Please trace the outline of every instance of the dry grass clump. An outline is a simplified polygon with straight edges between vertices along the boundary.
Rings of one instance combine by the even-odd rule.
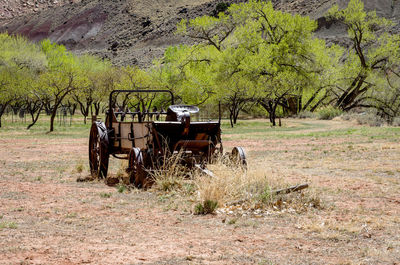
[[[160,192],[164,199],[166,193],[175,195],[169,198],[173,200],[182,199],[193,202],[192,212],[195,214],[207,214],[214,213],[217,208],[228,209],[227,211],[251,212],[257,209],[268,209],[277,210],[290,209],[297,212],[303,211],[309,208],[322,208],[321,201],[318,196],[308,191],[304,192],[295,192],[288,194],[277,194],[273,191],[290,186],[284,183],[279,176],[272,172],[267,174],[264,168],[257,167],[253,169],[247,170],[222,160],[218,161],[214,164],[208,165],[208,169],[213,172],[214,176],[207,175],[195,168],[190,170],[181,164],[182,158],[178,153],[165,160],[160,170],[155,171],[151,174],[154,180],[153,190]]]
[[[251,195],[247,193],[248,188],[255,182],[259,182],[260,185],[265,182],[265,179],[257,180],[258,179],[249,180],[253,183],[249,183],[248,173],[240,168],[236,167],[232,167],[223,163],[217,163],[213,165],[209,165],[209,169],[214,173],[214,177],[210,177],[200,173],[196,174],[194,181],[198,195],[198,200],[203,201],[209,200],[216,201],[221,205],[234,201],[241,200]]]
[[[259,209],[272,209],[276,210],[291,209],[297,212],[303,211],[310,207],[315,208],[323,208],[321,201],[317,194],[307,191],[299,192],[295,192],[288,194],[274,194],[276,189],[284,188],[290,186],[286,184],[276,176],[270,174],[268,176],[262,168],[257,168],[247,171],[242,170],[239,168],[229,167],[222,164],[218,164],[212,166],[215,177],[208,177],[200,176],[195,179],[199,200],[204,202],[210,200],[218,202],[218,205],[226,208],[228,212],[237,211],[244,213]]]
[[[162,164],[159,169],[154,171],[150,173],[150,177],[154,180],[153,188],[160,191],[167,192],[178,190],[180,190],[183,188],[185,181],[190,175],[190,173],[186,167],[182,165],[183,153],[177,153],[172,155],[169,157],[164,157]]]

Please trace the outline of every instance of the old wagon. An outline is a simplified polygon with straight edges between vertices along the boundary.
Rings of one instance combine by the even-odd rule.
[[[179,162],[190,168],[195,167],[204,169],[209,163],[213,163],[218,156],[222,156],[223,152],[221,137],[221,117],[216,121],[192,121],[192,116],[199,112],[199,107],[187,105],[174,105],[174,95],[169,90],[113,90],[109,96],[109,105],[106,114],[105,122],[99,121],[93,122],[90,132],[89,147],[89,163],[92,176],[98,178],[106,178],[108,169],[110,155],[119,159],[125,159],[129,160],[127,171],[130,175],[130,182],[139,188],[148,186],[152,183],[151,172],[159,169],[165,160],[176,153],[180,153],[182,158]],[[116,108],[116,97],[121,95],[130,96],[137,96],[143,93],[157,94],[162,93],[169,95],[170,104],[166,111],[162,108],[154,106],[150,112],[151,106],[147,105],[147,109],[138,107],[133,111],[126,108]],[[233,161],[242,166],[246,166],[246,156],[242,147],[234,147],[230,155]]]

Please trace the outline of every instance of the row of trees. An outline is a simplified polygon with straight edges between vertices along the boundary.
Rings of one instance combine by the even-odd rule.
[[[31,117],[32,121],[28,129],[34,125],[40,116],[41,111],[45,110],[50,117],[50,131],[54,131],[54,122],[57,112],[61,106],[70,108],[72,114],[77,107],[85,118],[90,114],[98,115],[102,107],[106,106],[108,93],[115,89],[134,89],[139,87],[144,88],[149,87],[150,81],[146,72],[136,68],[130,67],[116,68],[110,62],[102,60],[96,57],[87,55],[83,56],[76,56],[66,50],[64,46],[55,44],[46,39],[38,44],[31,43],[25,38],[18,36],[10,36],[6,34],[0,34],[0,128],[1,126],[1,118],[9,105],[14,109],[23,108]]]
[[[349,48],[333,44],[328,45],[322,40],[315,37],[313,33],[317,27],[317,23],[309,18],[274,10],[272,3],[252,0],[246,3],[230,6],[225,13],[220,13],[218,17],[206,16],[187,21],[183,20],[178,26],[178,32],[199,42],[195,45],[170,48],[165,55],[164,64],[171,83],[188,93],[195,87],[198,91],[197,99],[199,103],[214,95],[223,102],[230,112],[231,124],[235,123],[240,111],[255,104],[265,109],[274,125],[277,110],[281,109],[294,113],[307,110],[314,111],[321,106],[332,105],[344,111],[360,107],[377,109],[379,113],[390,122],[396,116],[400,115],[400,74],[399,70],[400,49],[400,35],[390,33],[394,22],[377,16],[375,12],[366,12],[361,0],[351,0],[347,8],[341,11],[336,5],[328,12],[327,17],[335,22],[344,24],[348,31]]]
[[[313,36],[318,24],[308,17],[290,14],[275,10],[270,2],[252,0],[246,3],[234,4],[217,16],[203,16],[189,21],[183,20],[178,24],[178,33],[194,40],[196,44],[191,46],[184,45],[168,48],[163,56],[146,70],[130,67],[115,67],[109,62],[88,55],[79,57],[67,52],[64,47],[45,40],[38,44],[31,43],[22,37],[0,34],[0,119],[8,105],[23,105],[32,116],[32,126],[37,120],[42,109],[51,114],[50,131],[54,130],[54,120],[58,108],[62,105],[78,106],[85,119],[92,112],[97,115],[106,103],[109,92],[114,89],[169,89],[183,102],[189,104],[216,106],[219,101],[229,114],[231,125],[235,124],[241,111],[257,108],[267,112],[273,126],[278,113],[295,113],[303,111],[314,111],[323,106],[332,105],[344,111],[356,108],[374,108],[390,122],[396,116],[400,115],[400,35],[390,33],[393,22],[376,16],[375,12],[365,12],[361,0],[351,0],[347,8],[341,11],[335,5],[326,16],[346,26],[351,44],[349,48],[327,43]]]

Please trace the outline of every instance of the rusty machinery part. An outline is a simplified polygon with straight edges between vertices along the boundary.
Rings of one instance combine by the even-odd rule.
[[[231,160],[233,163],[234,164],[239,166],[245,169],[247,168],[247,164],[246,155],[244,149],[241,147],[235,147],[232,149],[231,156]]]
[[[130,151],[128,160],[129,162],[129,166],[127,170],[130,176],[130,181],[132,184],[138,188],[146,188],[150,183],[149,177],[148,173],[145,168],[145,163],[142,151],[139,148],[135,147]]]
[[[108,139],[107,128],[103,122],[94,122],[91,127],[90,133],[89,144],[89,161],[90,169],[92,177],[101,179],[102,178],[106,178],[107,176],[109,158],[108,145],[109,144]]]

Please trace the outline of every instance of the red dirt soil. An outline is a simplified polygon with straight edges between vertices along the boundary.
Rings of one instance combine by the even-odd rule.
[[[80,164],[87,162],[87,138],[31,138],[13,139],[11,135],[0,134],[0,264],[397,264],[400,259],[400,199],[399,187],[400,171],[399,164],[382,157],[389,157],[398,161],[400,157],[400,145],[391,145],[391,149],[385,149],[390,143],[385,139],[363,144],[368,150],[356,166],[349,162],[345,168],[340,161],[329,163],[337,154],[319,156],[324,148],[340,149],[346,140],[335,137],[314,143],[312,138],[289,138],[280,140],[282,151],[272,151],[277,147],[262,140],[232,140],[228,134],[225,140],[225,147],[241,144],[248,147],[250,165],[284,178],[289,183],[309,182],[327,206],[322,210],[312,209],[301,213],[272,211],[265,216],[255,217],[222,214],[199,216],[171,207],[155,193],[147,191],[136,191],[121,193],[101,182],[76,183],[76,177],[87,174],[87,166],[81,174],[77,172]],[[375,173],[368,178],[368,172],[363,170],[370,164],[375,164]],[[331,122],[327,130],[337,128],[341,123]],[[390,170],[390,175],[384,175],[380,169]],[[319,148],[313,151],[309,144],[316,144]],[[354,143],[354,150],[362,150]],[[341,174],[348,166],[351,170]],[[315,166],[308,166],[310,160]]]

